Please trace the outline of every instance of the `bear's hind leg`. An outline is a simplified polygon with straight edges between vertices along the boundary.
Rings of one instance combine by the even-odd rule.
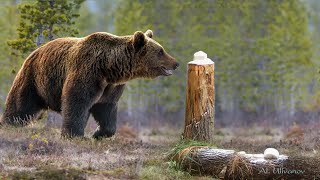
[[[36,93],[36,90],[33,85],[28,84],[24,84],[23,86],[18,87],[14,85],[9,94],[6,101],[6,108],[2,117],[1,121],[3,124],[7,124],[17,126],[24,126],[28,124],[37,115],[39,111],[43,109],[44,105],[44,103],[40,96]]]

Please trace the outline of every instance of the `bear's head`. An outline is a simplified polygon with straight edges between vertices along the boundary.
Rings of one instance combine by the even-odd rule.
[[[134,33],[132,43],[134,48],[135,54],[135,61],[138,62],[136,71],[138,76],[148,78],[154,78],[160,76],[168,76],[172,75],[172,71],[176,69],[180,65],[173,57],[168,54],[160,44],[153,39],[153,33],[151,30],[147,30],[145,33],[138,31]]]

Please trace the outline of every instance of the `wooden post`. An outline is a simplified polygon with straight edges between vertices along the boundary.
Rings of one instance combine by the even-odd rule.
[[[201,51],[194,54],[194,60],[188,63],[188,76],[186,92],[186,107],[185,120],[184,139],[190,139],[194,140],[211,142],[213,138],[214,123],[215,107],[215,100],[214,77],[214,62],[207,58],[207,54]]]

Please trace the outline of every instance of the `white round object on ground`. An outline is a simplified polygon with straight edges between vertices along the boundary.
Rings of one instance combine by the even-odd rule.
[[[279,151],[277,149],[273,148],[267,148],[264,152],[264,158],[267,159],[278,159],[279,155]]]

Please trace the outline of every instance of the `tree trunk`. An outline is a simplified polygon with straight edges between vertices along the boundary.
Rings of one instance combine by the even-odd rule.
[[[320,179],[320,162],[311,157],[289,157],[281,154],[278,159],[266,160],[262,154],[239,154],[232,150],[216,149],[205,147],[190,147],[180,152],[175,159],[175,160],[180,163],[183,169],[194,175],[209,175],[218,178],[231,180],[234,179],[238,180],[245,179],[261,180],[278,179],[285,179],[283,180],[292,179]]]
[[[50,23],[48,29],[48,37],[49,41],[53,40],[53,25],[54,24]],[[50,8],[52,8],[53,10],[54,6],[55,0],[49,0]]]
[[[214,77],[214,64],[211,60],[207,59],[206,54],[200,51],[202,57],[196,57],[197,53],[195,55],[195,60],[188,63],[188,76],[186,98],[186,110],[185,121],[184,138],[189,139],[201,141],[206,141],[211,142],[213,137],[214,123],[214,116],[215,112],[214,105],[215,100]]]

